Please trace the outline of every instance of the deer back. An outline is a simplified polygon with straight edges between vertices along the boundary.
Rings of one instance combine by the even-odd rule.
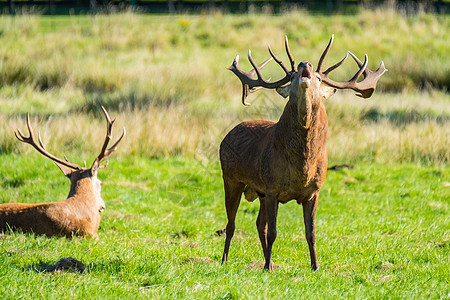
[[[100,213],[104,208],[104,203],[100,195],[100,181],[95,177],[90,176],[88,170],[83,171],[85,172],[76,171],[68,176],[71,180],[71,187],[68,198],[63,201],[57,202],[33,204],[23,203],[8,203],[0,205],[0,230],[5,231],[10,229],[15,231],[30,232],[38,234],[44,234],[49,236],[58,235],[70,237],[73,235],[85,235],[96,237],[100,221]]]

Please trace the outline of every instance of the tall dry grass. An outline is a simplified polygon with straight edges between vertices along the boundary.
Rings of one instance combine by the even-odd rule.
[[[284,59],[283,36],[288,35],[293,54],[299,60],[307,59],[315,64],[331,33],[335,33],[335,42],[326,63],[337,61],[349,50],[361,57],[367,52],[369,56],[369,67],[375,69],[382,58],[389,70],[380,81],[376,95],[370,101],[363,101],[346,92],[339,92],[326,103],[330,126],[328,145],[331,161],[414,162],[437,164],[449,162],[449,99],[447,91],[450,80],[450,43],[446,37],[449,27],[449,17],[423,13],[408,15],[388,9],[364,10],[356,16],[313,16],[304,11],[293,11],[281,16],[260,15],[234,16],[220,14],[200,16],[156,16],[127,13],[114,15],[47,17],[32,16],[0,17],[0,120],[3,125],[0,129],[0,152],[31,152],[14,139],[12,132],[16,127],[25,128],[24,113],[30,111],[34,117],[33,124],[42,131],[48,147],[58,153],[67,152],[74,158],[96,156],[99,141],[104,135],[104,124],[98,105],[103,104],[117,120],[117,127],[126,126],[128,134],[117,155],[142,155],[152,157],[171,155],[187,155],[204,159],[216,159],[218,145],[225,132],[241,120],[259,118],[278,119],[285,101],[272,91],[253,96],[254,106],[245,108],[240,105],[240,84],[232,73],[225,70],[237,53],[244,57],[250,47],[256,60],[261,61],[269,56],[265,46],[269,44]],[[334,75],[337,80],[345,80],[356,71],[354,63],[347,63]],[[269,64],[264,73],[275,78],[283,72],[274,64]],[[242,69],[250,69],[249,62],[241,58]]]
[[[392,94],[376,94],[372,100],[360,100],[350,93],[338,93],[326,102],[329,120],[329,136],[327,144],[331,163],[374,162],[380,163],[411,162],[426,164],[447,164],[450,160],[450,114],[447,96],[440,93],[411,95],[411,103],[404,100],[402,95]],[[254,102],[252,106],[233,110],[219,109],[217,113],[193,112],[191,108],[175,105],[168,108],[148,107],[144,109],[125,110],[121,112],[114,111],[110,113],[112,117],[117,119],[113,134],[117,137],[121,132],[121,127],[126,127],[127,135],[115,155],[122,156],[132,155],[154,157],[185,155],[203,160],[217,160],[220,141],[229,129],[241,121],[251,119],[268,119],[277,120],[282,111],[284,100],[272,101],[277,97],[274,93],[265,97],[272,99],[268,102],[257,98],[249,99]],[[105,135],[105,122],[99,110],[96,114],[75,113],[56,115],[39,115],[32,117],[32,126],[41,132],[42,137],[48,149],[61,157],[65,153],[80,163],[85,159],[89,162],[97,154]],[[20,128],[23,132],[26,128],[24,116],[11,116],[1,115],[0,120],[3,125],[0,131],[0,152],[19,152],[25,155],[38,155],[31,147],[23,145],[13,137],[13,130]]]

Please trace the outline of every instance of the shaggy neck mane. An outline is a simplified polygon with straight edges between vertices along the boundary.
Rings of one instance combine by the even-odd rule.
[[[323,129],[323,119],[326,121],[320,114],[322,113],[320,106],[324,105],[319,101],[319,105],[312,106],[310,110],[306,112],[303,107],[306,106],[300,100],[291,96],[291,98],[286,105],[284,110],[276,126],[275,143],[290,153],[300,154],[302,159],[314,157],[314,153],[311,153],[312,145],[321,135],[317,133]],[[305,128],[305,121],[309,118],[309,123]]]

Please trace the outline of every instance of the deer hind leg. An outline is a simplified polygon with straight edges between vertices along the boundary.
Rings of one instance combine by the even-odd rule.
[[[267,232],[266,237],[267,247],[265,253],[265,264],[264,269],[269,270],[273,270],[273,264],[271,258],[272,247],[277,235],[276,225],[278,208],[278,201],[275,196],[268,195],[264,198],[264,202],[267,226]]]
[[[315,223],[315,216],[319,198],[319,194],[315,194],[309,201],[303,203],[303,212],[305,227],[305,231],[306,239],[308,243],[311,261],[311,267],[313,271],[318,271],[318,265],[316,251],[316,246]]]
[[[256,224],[257,229],[258,231],[259,237],[263,251],[264,257],[266,258],[268,254],[267,251],[267,230],[268,224],[266,214],[265,201],[264,197],[260,197],[260,208],[257,219]],[[273,264],[271,260],[269,264],[269,269],[273,269]]]
[[[226,210],[228,222],[226,228],[226,237],[223,255],[222,264],[223,264],[227,261],[230,244],[232,238],[234,234],[235,228],[235,219],[236,215],[240,202],[242,193],[243,193],[245,185],[241,183],[237,182],[232,182],[224,178],[225,200]]]

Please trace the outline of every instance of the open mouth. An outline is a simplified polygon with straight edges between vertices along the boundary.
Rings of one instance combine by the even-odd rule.
[[[303,69],[300,77],[305,78],[311,79],[311,74],[309,70],[307,69]]]
[[[299,83],[300,87],[304,89],[309,88],[310,84],[311,77],[311,73],[308,68],[305,68],[301,70],[301,74],[299,76]]]

